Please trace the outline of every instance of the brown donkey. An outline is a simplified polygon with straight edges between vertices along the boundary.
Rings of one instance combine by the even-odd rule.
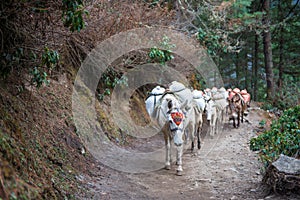
[[[236,93],[231,99],[229,105],[231,112],[231,119],[233,120],[233,124],[234,128],[238,128],[240,125],[240,120],[243,124],[244,118],[244,112],[245,112],[247,108],[247,104],[246,103],[241,95],[242,94]],[[237,123],[236,125],[236,121],[237,119]]]

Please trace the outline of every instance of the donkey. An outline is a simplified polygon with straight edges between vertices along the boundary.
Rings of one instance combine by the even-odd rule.
[[[165,88],[164,88],[160,86],[156,86],[149,94],[145,101],[147,113],[150,115],[148,116],[152,116],[154,108],[155,108],[156,104],[157,104],[164,93],[165,92]]]
[[[206,105],[207,120],[209,123],[209,135],[212,137],[216,134],[218,133],[218,121],[219,123],[218,114],[220,113],[216,104],[211,98],[209,98]]]
[[[207,120],[209,123],[209,135],[212,137],[216,134],[218,133],[218,115],[219,113],[218,108],[214,100],[208,95],[204,95],[205,103],[206,101],[205,111],[207,116]]]
[[[196,127],[195,125],[196,134],[198,141],[197,140],[198,148],[199,149],[201,148],[201,144],[200,133],[202,132],[203,122],[203,114],[205,110],[206,103],[203,94],[203,92],[198,90],[193,90],[193,103],[197,105],[194,105],[195,113],[195,117]],[[192,141],[192,151],[194,146],[193,142]]]
[[[187,105],[187,101],[181,102],[175,93],[167,90],[162,96],[153,111],[152,118],[156,120],[157,124],[161,127],[161,130],[164,136],[165,143],[166,149],[166,156],[165,169],[171,169],[171,147],[174,142],[176,150],[176,164],[178,165],[177,170],[177,175],[182,175],[183,168],[182,167],[182,163],[183,147],[187,140],[190,138],[192,142],[192,150],[194,147],[194,136],[196,129],[196,121],[195,108],[193,104]],[[200,148],[200,136],[199,139],[199,143],[198,148]],[[190,109],[185,109],[188,107]]]
[[[244,118],[244,113],[247,109],[247,105],[240,93],[236,93],[231,99],[230,101],[230,105],[231,115],[232,115],[230,119],[234,120],[233,121],[233,124],[234,128],[238,128],[240,125],[240,120],[243,124]],[[237,119],[237,124],[236,122]]]
[[[182,158],[183,152],[184,136],[184,132],[186,127],[185,116],[181,108],[180,102],[175,96],[175,95],[170,93],[166,93],[161,98],[158,106],[154,108],[153,116],[156,120],[158,124],[162,128],[161,130],[164,136],[165,143],[166,149],[166,154],[165,169],[170,170],[171,168],[171,152],[172,140],[175,145],[176,149],[176,162],[178,166],[177,169],[177,175],[182,175]]]

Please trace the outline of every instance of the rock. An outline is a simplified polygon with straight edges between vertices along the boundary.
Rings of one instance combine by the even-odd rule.
[[[271,195],[264,198],[265,199],[272,199],[276,196],[275,195]]]
[[[198,187],[199,186],[197,180],[194,184],[195,187]]]
[[[198,179],[199,182],[211,182],[213,180],[209,179]]]
[[[81,150],[81,154],[83,154],[83,156],[86,152],[84,147],[82,147]]]
[[[231,170],[237,173],[239,173],[239,171],[234,168],[228,168]]]
[[[263,182],[264,182],[268,185],[276,192],[286,193],[292,191],[299,193],[300,189],[300,160],[290,157],[284,155],[280,155],[280,157],[274,162],[269,166],[264,177],[263,178]]]
[[[298,159],[297,159],[283,155],[282,153],[279,158],[274,162],[272,164],[279,172],[283,172],[289,174],[300,174],[300,160]]]

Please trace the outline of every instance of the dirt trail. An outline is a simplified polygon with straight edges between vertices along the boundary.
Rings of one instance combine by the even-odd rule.
[[[82,199],[186,199],[265,199],[297,199],[297,197],[287,196],[277,196],[267,193],[261,183],[262,176],[260,170],[260,164],[255,153],[249,150],[248,140],[255,135],[254,131],[262,117],[261,111],[257,110],[252,110],[249,114],[248,120],[253,123],[243,123],[240,128],[234,129],[231,124],[225,124],[222,133],[214,137],[213,139],[204,137],[202,141],[202,148],[194,153],[187,151],[183,157],[183,164],[184,172],[183,176],[176,176],[175,173],[176,166],[174,164],[171,170],[162,169],[157,171],[141,174],[129,174],[116,171],[100,165],[99,170],[92,176],[85,176],[79,177],[84,185],[90,190],[89,195]],[[203,132],[206,132],[205,126]]]

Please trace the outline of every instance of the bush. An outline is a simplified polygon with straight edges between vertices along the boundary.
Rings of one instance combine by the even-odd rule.
[[[113,70],[113,68],[108,68],[105,73],[103,73],[100,79],[101,87],[100,87],[97,89],[98,95],[97,95],[99,100],[102,101],[104,98],[104,96],[107,96],[111,95],[111,90],[112,90],[118,85],[128,86],[128,80],[126,76],[124,74],[122,77],[122,73],[116,72],[118,71]]]
[[[69,27],[70,31],[74,32],[75,31],[81,32],[80,31],[85,28],[85,23],[83,18],[84,14],[87,15],[89,14],[87,10],[84,9],[83,1],[81,0],[62,0],[63,6],[63,22],[65,27]]]
[[[264,163],[265,167],[267,167],[274,161],[278,158],[280,154],[283,154],[292,157],[299,157],[300,151],[300,105],[298,105],[293,108],[286,110],[278,120],[273,122],[270,130],[265,132],[257,137],[250,140],[250,149],[254,151],[259,151],[261,161]]]
[[[171,60],[175,58],[174,57],[172,54],[171,48],[175,47],[175,45],[174,44],[170,44],[170,39],[166,36],[164,36],[160,44],[161,48],[159,48],[155,46],[151,48],[149,53],[148,55],[150,58],[152,62],[161,63],[159,64],[165,65],[166,62]]]

